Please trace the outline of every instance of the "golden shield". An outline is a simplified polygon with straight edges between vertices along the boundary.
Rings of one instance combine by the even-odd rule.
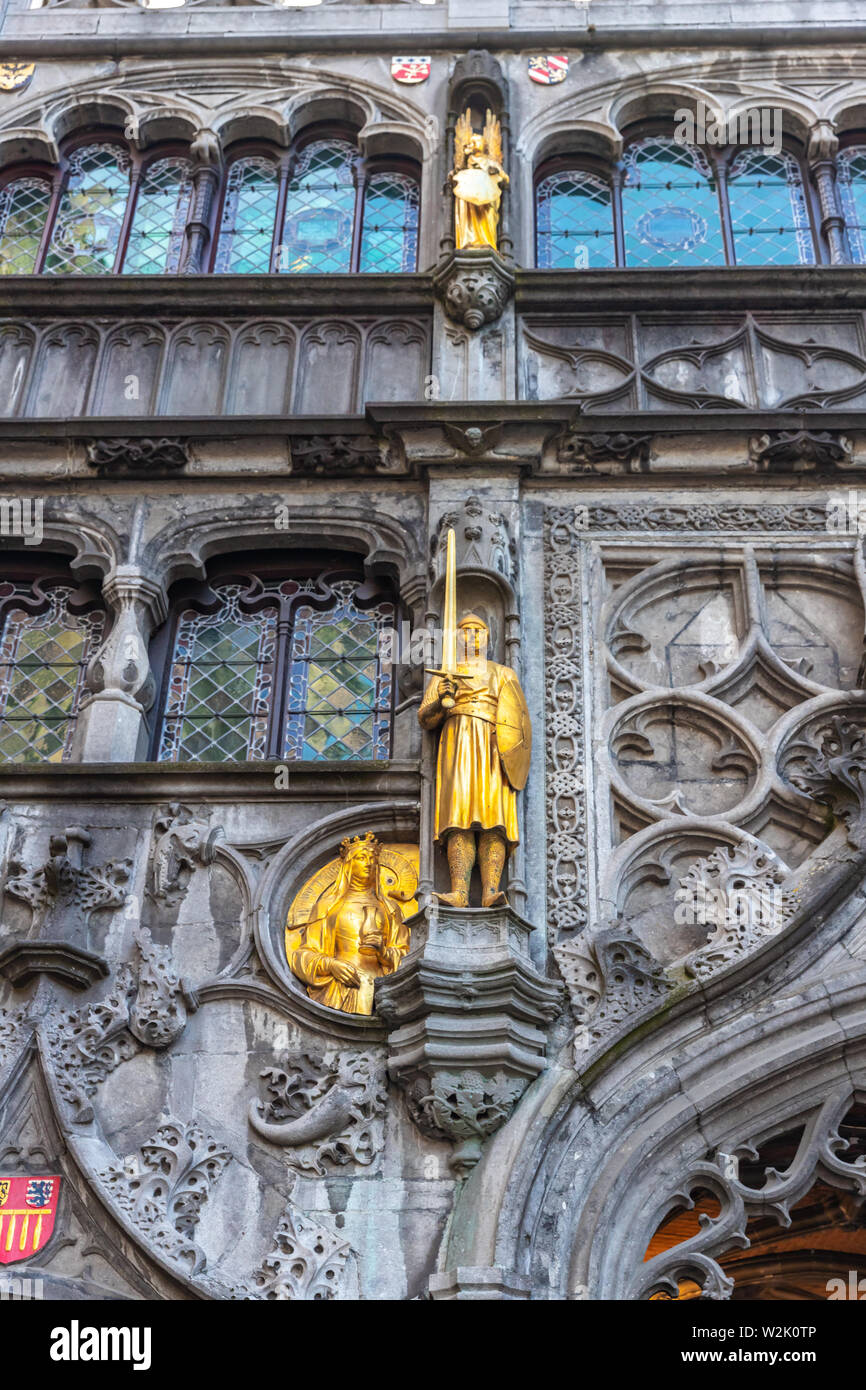
[[[0,64],[0,91],[10,92],[23,89],[32,79],[35,69],[35,63],[10,62]]]
[[[509,782],[515,790],[522,790],[527,781],[531,757],[532,735],[530,714],[521,688],[517,680],[509,680],[503,687],[498,698],[496,725],[496,735],[500,759]]]

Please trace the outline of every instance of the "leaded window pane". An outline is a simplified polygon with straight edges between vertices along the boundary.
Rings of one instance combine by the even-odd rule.
[[[130,163],[126,152],[113,145],[97,144],[78,149],[70,157],[69,170],[45,263],[45,270],[54,273],[98,274],[113,271],[130,187]]]
[[[258,760],[267,757],[267,736],[273,697],[278,609],[276,604],[254,613],[244,612],[239,601],[245,587],[235,583],[214,587],[222,602],[216,613],[202,614],[190,608],[181,615],[176,632],[158,761],[235,761]]]
[[[365,191],[360,266],[361,272],[413,272],[417,267],[419,188],[416,179],[397,173],[380,172],[370,176]]]
[[[354,220],[355,192],[354,168],[357,158],[355,150],[347,142],[336,140],[320,140],[312,143],[303,150],[294,173],[288,185],[284,229],[278,255],[278,270],[290,273],[337,273],[350,271]]]
[[[182,158],[165,158],[153,162],[145,169],[140,184],[123,269],[125,274],[172,273],[177,272],[182,254],[192,192],[191,167],[189,161]]]
[[[837,164],[837,182],[843,215],[845,219],[851,258],[855,263],[866,264],[866,148],[849,148],[840,154]]]
[[[215,270],[222,273],[266,273],[270,270],[280,173],[272,160],[258,156],[250,156],[233,161],[228,174],[216,255]]]
[[[380,660],[380,633],[394,623],[394,606],[387,602],[366,610],[354,605],[357,583],[345,582],[334,585],[335,606],[323,612],[305,604],[296,611],[292,640],[288,706],[283,757],[288,760],[388,759],[390,752],[391,668]]]
[[[537,224],[536,260],[538,268],[575,269],[615,266],[616,260],[610,188],[602,179],[580,170],[568,170],[551,175],[538,183],[536,194]]]
[[[622,195],[626,265],[650,267],[724,265],[725,258],[716,186],[705,158],[698,149],[666,138],[648,137],[629,145],[624,158],[625,174]]]
[[[51,199],[51,185],[45,178],[26,176],[7,183],[0,191],[0,274],[29,274],[35,269]]]
[[[786,265],[815,263],[815,253],[804,189],[798,162],[787,152],[776,153],[769,149],[749,149],[738,154],[731,167],[728,182],[728,194],[737,265]]]
[[[14,596],[30,597],[30,586],[0,582],[0,600],[6,600],[6,615],[0,634],[0,760],[21,762],[64,761],[69,756],[88,663],[101,641],[105,614],[96,612],[74,617],[68,610],[68,600],[74,588],[57,584],[48,591],[49,609],[39,614],[14,606]]]

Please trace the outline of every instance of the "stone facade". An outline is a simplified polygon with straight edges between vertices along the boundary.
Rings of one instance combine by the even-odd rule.
[[[47,1297],[90,1299],[638,1299],[696,1289],[706,1297],[765,1296],[772,1277],[743,1243],[820,1186],[825,1221],[857,1224],[866,1186],[857,1107],[866,1091],[866,694],[863,689],[866,426],[866,282],[839,194],[835,161],[861,128],[866,56],[850,0],[765,4],[759,32],[748,8],[507,0],[174,7],[11,0],[0,23],[2,62],[36,64],[31,80],[0,95],[0,171],[54,167],[73,141],[99,128],[143,155],[163,144],[192,158],[194,190],[176,274],[4,275],[0,280],[0,575],[0,584],[63,574],[81,614],[105,613],[89,648],[74,732],[64,752],[3,763],[0,812],[0,1173],[63,1176],[55,1233],[42,1252],[13,1267],[43,1278]],[[508,863],[508,909],[436,909],[446,867],[431,843],[435,739],[417,726],[424,660],[401,649],[393,671],[388,757],[159,757],[172,642],[183,601],[207,614],[214,578],[311,555],[389,599],[406,634],[439,627],[446,528],[456,529],[461,602],[488,618],[496,659],[518,670],[536,730],[530,778],[519,804],[523,841]],[[776,110],[804,169],[816,250],[812,264],[536,269],[534,174],[580,147],[601,167],[619,168],[631,131],[702,105],[721,116],[752,106]],[[316,125],[350,131],[365,160],[414,160],[421,191],[416,270],[304,274],[208,273],[227,164],[240,146],[286,149]],[[418,910],[406,963],[379,986],[372,1017],[339,1013],[309,998],[287,967],[282,935],[290,903],[348,835],[421,846]],[[455,115],[464,101],[490,102],[502,119],[508,173],[498,254],[455,250],[446,178]],[[653,1234],[701,1192],[718,1210],[642,1262]],[[766,1187],[742,1177],[749,1157],[796,1130],[790,1153]],[[564,83],[530,82],[527,57],[553,47],[571,60]],[[392,81],[390,59],[430,54],[430,77],[411,87]],[[794,1264],[786,1287],[809,1297],[828,1272]]]

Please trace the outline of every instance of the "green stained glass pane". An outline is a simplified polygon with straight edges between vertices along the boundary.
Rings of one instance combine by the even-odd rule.
[[[45,263],[45,270],[51,273],[99,274],[113,271],[130,187],[130,165],[125,151],[113,145],[85,145],[70,156],[69,169]]]
[[[394,173],[380,173],[370,176],[365,193],[360,265],[361,272],[413,272],[417,267],[419,189],[417,181],[407,176]]]
[[[271,160],[258,156],[250,156],[234,161],[229,168],[214,270],[223,273],[267,273],[270,269],[279,180],[278,168]]]
[[[284,226],[278,253],[278,270],[288,273],[338,273],[350,270],[355,204],[354,168],[357,156],[352,146],[343,140],[314,141],[304,149],[288,186]]]
[[[0,274],[30,274],[35,268],[51,198],[51,186],[48,181],[37,177],[24,177],[6,184],[0,191]]]
[[[815,253],[802,179],[797,161],[787,152],[776,153],[765,149],[750,149],[739,154],[732,164],[728,180],[728,195],[733,231],[736,261],[738,265],[782,265],[814,263]]]
[[[717,192],[704,156],[695,148],[667,138],[648,137],[629,145],[624,159],[625,169],[622,197],[626,265],[647,267],[723,265],[725,260]]]
[[[181,158],[168,158],[155,161],[148,165],[141,179],[123,267],[124,274],[173,273],[178,270],[184,245],[185,232],[192,192],[191,167],[188,160]]]
[[[538,268],[577,269],[615,266],[616,258],[610,186],[597,176],[578,170],[571,170],[552,175],[539,182],[536,193],[537,238],[536,249]]]

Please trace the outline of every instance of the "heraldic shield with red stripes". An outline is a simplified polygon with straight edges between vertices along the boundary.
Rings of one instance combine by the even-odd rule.
[[[0,1177],[0,1265],[5,1265],[31,1257],[45,1246],[54,1229],[61,1180],[59,1176],[39,1177]]]
[[[566,55],[536,55],[528,57],[528,69],[530,78],[537,83],[545,85],[553,85],[563,81],[568,73],[569,60]]]

